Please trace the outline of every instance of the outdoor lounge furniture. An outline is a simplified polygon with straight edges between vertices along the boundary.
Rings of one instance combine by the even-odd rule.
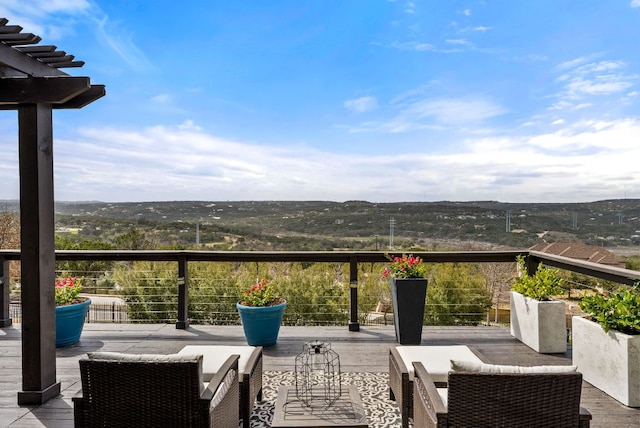
[[[422,363],[415,363],[413,418],[415,428],[432,427],[479,427],[562,428],[567,427],[586,428],[590,425],[591,415],[585,410],[580,408],[580,399],[582,384],[582,374],[577,372],[536,373],[532,372],[520,373],[488,372],[450,372],[448,376],[448,388],[438,388],[425,367]],[[516,366],[492,366],[496,367],[518,367]]]
[[[79,360],[82,388],[81,393],[72,398],[74,405],[74,422],[76,427],[238,427],[239,413],[238,355],[230,356],[219,371],[206,386],[202,379],[202,355],[179,355],[124,354],[109,352],[95,352]]]
[[[240,356],[238,363],[239,381],[239,401],[240,417],[243,421],[243,428],[250,428],[250,420],[253,404],[256,400],[261,401],[262,399],[263,347],[259,347],[242,345],[235,346],[213,345],[189,345],[181,349],[177,355],[192,354],[199,354],[203,355],[203,377],[206,382],[217,374],[223,364],[230,355],[236,354]]]
[[[403,428],[407,428],[409,424],[409,418],[413,416],[413,385],[414,373],[413,362],[418,361],[423,363],[438,386],[446,386],[451,359],[475,362],[482,362],[479,352],[465,345],[451,345],[447,346],[394,346],[389,348],[389,384],[391,400],[395,400],[400,408]]]

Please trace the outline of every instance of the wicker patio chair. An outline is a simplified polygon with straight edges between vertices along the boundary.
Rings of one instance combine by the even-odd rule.
[[[250,419],[253,407],[255,401],[262,401],[263,351],[263,347],[248,346],[240,345],[227,346],[221,345],[189,345],[182,348],[177,355],[190,354],[203,354],[203,376],[205,381],[209,380],[214,375],[215,375],[229,355],[238,354],[240,357],[238,364],[240,397],[239,395],[240,416],[243,421],[243,428],[250,428]]]
[[[415,374],[413,385],[414,391],[414,428],[433,427],[466,427],[575,428],[589,428],[591,417],[590,413],[580,407],[580,399],[582,384],[582,374],[578,372],[554,373],[520,373],[514,374],[470,372],[450,372],[448,376],[448,388],[437,388],[423,364],[414,362]]]
[[[395,401],[401,410],[401,427],[405,428],[409,427],[409,420],[413,415],[413,390],[414,368],[412,364],[415,360],[421,362],[427,366],[430,373],[437,386],[446,386],[448,372],[450,371],[450,359],[483,362],[485,358],[481,353],[472,347],[464,345],[442,345],[440,346],[390,346],[389,351],[389,389],[390,399]]]
[[[179,356],[175,355],[145,355],[106,353],[95,353],[79,360],[81,374],[82,392],[73,398],[75,427],[239,427],[239,410],[238,355],[232,355],[225,363],[223,368],[214,376],[206,387],[202,380],[202,355]]]

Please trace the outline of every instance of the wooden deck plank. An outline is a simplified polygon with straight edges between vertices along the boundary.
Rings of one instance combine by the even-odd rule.
[[[0,329],[0,427],[73,427],[73,410],[71,398],[80,388],[78,359],[88,352],[98,350],[137,353],[175,353],[187,345],[219,344],[224,345],[246,345],[241,326],[205,326],[195,325],[186,330],[178,330],[172,325],[144,324],[86,324],[80,344],[57,350],[57,379],[61,382],[62,394],[41,406],[17,406],[17,392],[22,388],[20,324]],[[295,357],[305,342],[317,339],[330,342],[340,358],[342,372],[388,372],[388,347],[396,345],[393,326],[364,327],[358,332],[350,332],[346,327],[282,327],[277,345],[264,349],[264,370],[293,371]],[[571,364],[571,348],[565,354],[538,354],[509,335],[509,328],[478,326],[474,327],[424,327],[422,345],[447,345],[462,344],[474,346],[492,363],[529,365],[548,364]],[[640,409],[627,408],[585,382],[583,388],[582,405],[593,414],[592,427],[640,427]]]

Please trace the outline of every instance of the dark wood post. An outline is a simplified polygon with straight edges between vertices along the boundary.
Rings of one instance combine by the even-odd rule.
[[[540,263],[540,260],[532,255],[527,255],[525,258],[525,265],[527,273],[530,276],[534,276]]]
[[[350,259],[350,312],[349,331],[359,331],[360,329],[358,318],[358,263],[357,258],[352,256]]]
[[[53,163],[52,108],[50,104],[22,104],[18,109],[19,137],[21,248],[22,345],[22,391],[18,392],[18,405],[41,404],[60,393],[60,383],[56,382],[55,313],[55,295],[54,290],[55,272],[54,217]]]
[[[0,309],[0,327],[7,327],[13,324],[10,313],[10,274],[9,270],[10,266],[10,261],[1,256],[0,259]]]
[[[186,256],[178,256],[178,276],[177,280],[178,290],[178,315],[176,323],[176,329],[186,329],[189,327],[188,310],[188,265]]]

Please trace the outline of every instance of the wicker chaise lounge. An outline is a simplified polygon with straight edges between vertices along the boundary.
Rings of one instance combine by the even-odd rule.
[[[553,373],[499,373],[477,372],[450,372],[448,376],[448,388],[438,388],[422,363],[414,363],[415,373],[413,385],[414,391],[413,398],[414,428],[433,427],[464,427],[577,428],[586,428],[590,426],[591,415],[585,410],[580,408],[580,399],[582,383],[582,374],[577,372]]]
[[[220,371],[214,376],[206,387],[202,379],[202,355],[162,355],[103,353],[92,353],[79,361],[82,387],[81,393],[73,398],[75,427],[210,427],[237,428],[239,423],[239,409],[238,354],[229,357]]]

